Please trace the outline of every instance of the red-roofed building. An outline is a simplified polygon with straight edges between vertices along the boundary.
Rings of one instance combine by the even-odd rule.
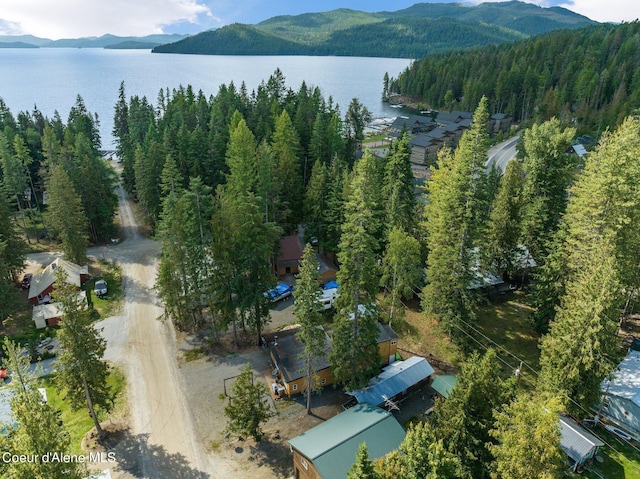
[[[297,274],[299,270],[299,264],[303,254],[301,245],[297,235],[284,236],[280,241],[280,255],[277,259],[276,264],[276,271],[279,276],[284,276],[288,274]]]

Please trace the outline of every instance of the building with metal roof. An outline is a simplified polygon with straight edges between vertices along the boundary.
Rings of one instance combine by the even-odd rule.
[[[403,361],[397,361],[384,368],[382,373],[372,379],[366,388],[346,393],[355,397],[359,403],[367,403],[374,406],[384,404],[387,400],[391,400],[414,386],[421,384],[428,380],[435,371],[424,357],[414,356]]]
[[[367,404],[358,404],[288,441],[293,453],[294,477],[301,479],[344,479],[356,459],[356,455],[360,444],[366,443],[370,460],[379,458],[398,448],[405,436],[405,431],[391,413]]]
[[[449,395],[451,391],[457,383],[457,378],[453,375],[437,375],[434,379],[431,386],[439,395],[446,399]]]
[[[40,272],[33,276],[29,289],[28,298],[31,303],[35,305],[42,303],[45,297],[51,294],[54,288],[55,278],[55,272],[59,269],[64,270],[66,274],[65,281],[79,288],[89,279],[88,266],[80,266],[71,262],[61,258],[57,258]]]
[[[630,350],[627,355],[613,372],[611,379],[606,379],[601,385],[601,389],[604,395],[603,400],[602,414],[608,417],[622,427],[628,429],[635,434],[640,434],[640,351]]]
[[[561,447],[570,459],[571,468],[574,472],[595,456],[598,450],[604,443],[573,420],[567,417],[560,416]]]

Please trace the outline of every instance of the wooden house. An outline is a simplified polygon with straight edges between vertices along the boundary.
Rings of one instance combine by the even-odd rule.
[[[51,294],[54,290],[56,277],[54,276],[59,267],[66,272],[66,282],[75,286],[79,289],[89,280],[88,266],[80,266],[71,262],[61,258],[57,258],[40,272],[33,275],[29,289],[28,300],[34,305],[46,303],[51,301]]]
[[[269,346],[271,359],[276,368],[274,373],[275,391],[279,396],[291,397],[306,391],[307,381],[305,370],[305,364],[301,354],[305,347],[296,334],[293,334],[276,336]],[[323,355],[314,359],[315,371],[314,379],[317,386],[323,387],[334,383],[334,378],[331,371],[331,367],[328,359],[332,346],[329,336],[325,332],[325,351]]]
[[[284,236],[280,241],[280,254],[276,261],[276,274],[280,277],[290,274],[297,274],[299,270],[299,264],[302,257],[302,249],[299,238],[297,235]]]
[[[292,438],[289,442],[293,455],[294,477],[298,479],[344,479],[356,459],[356,455],[360,444],[366,443],[369,459],[373,460],[383,457],[400,446],[405,436],[405,431],[392,414],[382,409],[365,404],[358,404],[335,416],[296,437]]]

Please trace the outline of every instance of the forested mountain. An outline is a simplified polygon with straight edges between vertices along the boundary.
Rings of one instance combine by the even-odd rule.
[[[176,42],[188,36],[184,34],[156,34],[139,37],[122,37],[108,34],[100,37],[88,37],[73,39],[66,39],[54,40],[27,35],[14,36],[0,35],[0,48],[24,48],[28,47],[55,48],[149,48],[170,42]]]
[[[396,79],[390,81],[390,91],[412,98],[426,107],[434,108],[451,107],[444,98],[456,98],[455,109],[472,109],[485,94],[490,100],[490,111],[511,114],[516,121],[545,120],[553,116],[582,125],[586,129],[601,131],[616,125],[637,106],[640,100],[640,23],[636,21],[619,25],[602,25],[555,32],[510,44],[483,47],[467,52],[453,52],[427,56],[415,62]]]
[[[474,7],[457,4],[417,4],[410,8],[393,12],[369,13],[346,9],[292,16],[277,16],[255,25],[233,25],[202,33],[176,43],[157,47],[152,51],[160,53],[239,54],[274,54],[341,55],[418,58],[428,53],[508,42],[558,29],[577,28],[595,23],[584,17],[561,8],[546,9],[529,4],[515,1],[511,2],[484,4]]]

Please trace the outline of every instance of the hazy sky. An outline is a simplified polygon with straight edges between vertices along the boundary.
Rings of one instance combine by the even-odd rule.
[[[276,15],[324,11],[342,7],[368,11],[398,10],[412,5],[422,0],[326,0],[322,2],[306,0],[77,0],[0,0],[0,34],[10,35],[29,34],[52,39],[97,36],[109,33],[121,36],[142,36],[155,33],[194,33],[235,22],[252,24]],[[640,6],[636,0],[529,0],[541,6],[562,6],[596,21],[605,22],[631,21],[640,17]],[[462,4],[481,4],[481,0],[461,0]]]

